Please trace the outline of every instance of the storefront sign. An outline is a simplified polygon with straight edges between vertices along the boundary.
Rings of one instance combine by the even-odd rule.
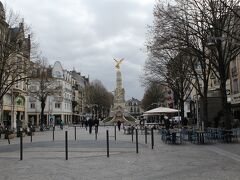
[[[240,103],[240,93],[236,94],[235,94],[231,96],[231,104],[236,104]]]

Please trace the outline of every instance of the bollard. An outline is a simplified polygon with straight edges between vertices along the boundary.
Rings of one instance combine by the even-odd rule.
[[[75,131],[75,142],[76,140],[76,125],[73,127],[75,128],[74,133]]]
[[[10,144],[9,133],[7,129],[6,134],[8,140],[8,144]]]
[[[31,136],[30,140],[32,143],[32,128],[30,128],[30,136]]]
[[[55,138],[55,126],[53,126],[53,142]]]
[[[116,124],[114,127],[114,132],[115,142],[116,140]]]
[[[154,146],[154,139],[153,128],[151,128],[151,138],[152,150]]]
[[[97,128],[99,127],[95,126],[95,140],[97,140],[98,129]]]
[[[108,130],[106,130],[106,134],[107,144],[107,157],[109,157],[109,134]]]
[[[136,152],[138,155],[138,129],[136,129]]]
[[[24,159],[23,158],[23,139],[22,132],[22,128],[20,128],[20,160]]]
[[[145,144],[147,144],[147,135],[148,131],[147,133],[147,127],[145,125]]]
[[[65,153],[66,159],[67,161],[68,159],[68,131],[65,131],[65,151],[66,155]]]
[[[132,131],[131,129],[132,135],[132,143],[133,141],[134,131],[134,127],[132,125]]]

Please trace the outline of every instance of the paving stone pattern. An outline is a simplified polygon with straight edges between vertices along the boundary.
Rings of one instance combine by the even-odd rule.
[[[162,143],[159,134],[155,131],[155,145],[153,150],[151,149],[150,136],[148,138],[148,143],[146,146],[144,135],[139,134],[139,153],[136,155],[135,135],[133,143],[130,135],[124,135],[122,131],[117,131],[117,141],[114,140],[114,127],[99,127],[98,139],[95,141],[95,134],[90,134],[83,128],[77,126],[77,141],[74,140],[74,127],[65,127],[63,131],[57,128],[55,132],[55,141],[52,140],[52,131],[36,132],[30,144],[30,136],[25,136],[23,140],[23,160],[20,162],[19,141],[19,137],[12,140],[9,146],[7,140],[0,139],[0,180],[68,180],[179,180],[240,180],[240,143],[230,144],[221,144],[197,145],[188,143],[180,145],[171,145]],[[66,130],[68,131],[69,147],[69,159],[65,161],[65,143],[64,139]],[[110,157],[107,159],[106,146],[106,130],[109,129],[110,139]]]

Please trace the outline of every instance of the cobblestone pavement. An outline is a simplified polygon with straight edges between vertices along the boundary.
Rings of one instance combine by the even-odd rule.
[[[178,179],[201,180],[205,179],[214,180],[240,180],[240,143],[230,144],[197,145],[188,143],[181,145],[171,145],[162,143],[159,135],[155,132],[155,145],[152,151],[151,144],[144,144],[144,135],[139,134],[139,153],[136,154],[135,144],[132,140],[131,135],[124,135],[122,131],[117,132],[117,141],[114,140],[114,128],[110,127],[100,127],[97,141],[94,133],[90,134],[83,128],[77,127],[77,141],[74,140],[74,127],[66,127],[63,131],[58,128],[55,132],[55,141],[52,140],[52,131],[42,132],[36,132],[31,143],[29,135],[24,137],[24,145],[23,160],[19,161],[19,138],[12,139],[9,146],[7,141],[3,139],[0,140],[0,180],[13,180],[17,179],[30,180],[69,180],[67,179],[76,180],[133,180],[173,180]],[[69,148],[69,159],[65,161],[65,144],[64,140],[65,136],[64,130],[68,130]],[[110,137],[110,158],[106,157],[106,129],[109,129]],[[150,141],[150,136],[147,140]]]

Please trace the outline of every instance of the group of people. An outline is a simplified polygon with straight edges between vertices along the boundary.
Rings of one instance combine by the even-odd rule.
[[[87,130],[89,130],[89,134],[90,134],[92,133],[93,125],[95,129],[95,133],[98,133],[99,122],[100,122],[98,118],[93,118],[95,119],[91,118],[87,118],[89,119],[84,119],[82,122],[82,128],[84,124],[87,132]],[[118,130],[120,131],[121,127],[121,121],[117,121]]]
[[[174,126],[178,124],[182,124],[182,126],[187,126],[188,124],[188,120],[185,116],[181,121],[177,121],[179,122],[173,120],[173,118],[170,122],[170,119],[166,116],[161,116],[161,120],[163,120],[166,128],[167,129],[172,128],[170,129],[174,128]]]
[[[95,129],[95,133],[98,133],[99,119],[97,118],[92,119],[94,118],[92,118],[88,118],[90,119],[84,119],[82,122],[82,127],[84,123],[86,130],[86,132],[89,128],[89,134],[93,133],[92,132],[92,128],[94,125]]]

